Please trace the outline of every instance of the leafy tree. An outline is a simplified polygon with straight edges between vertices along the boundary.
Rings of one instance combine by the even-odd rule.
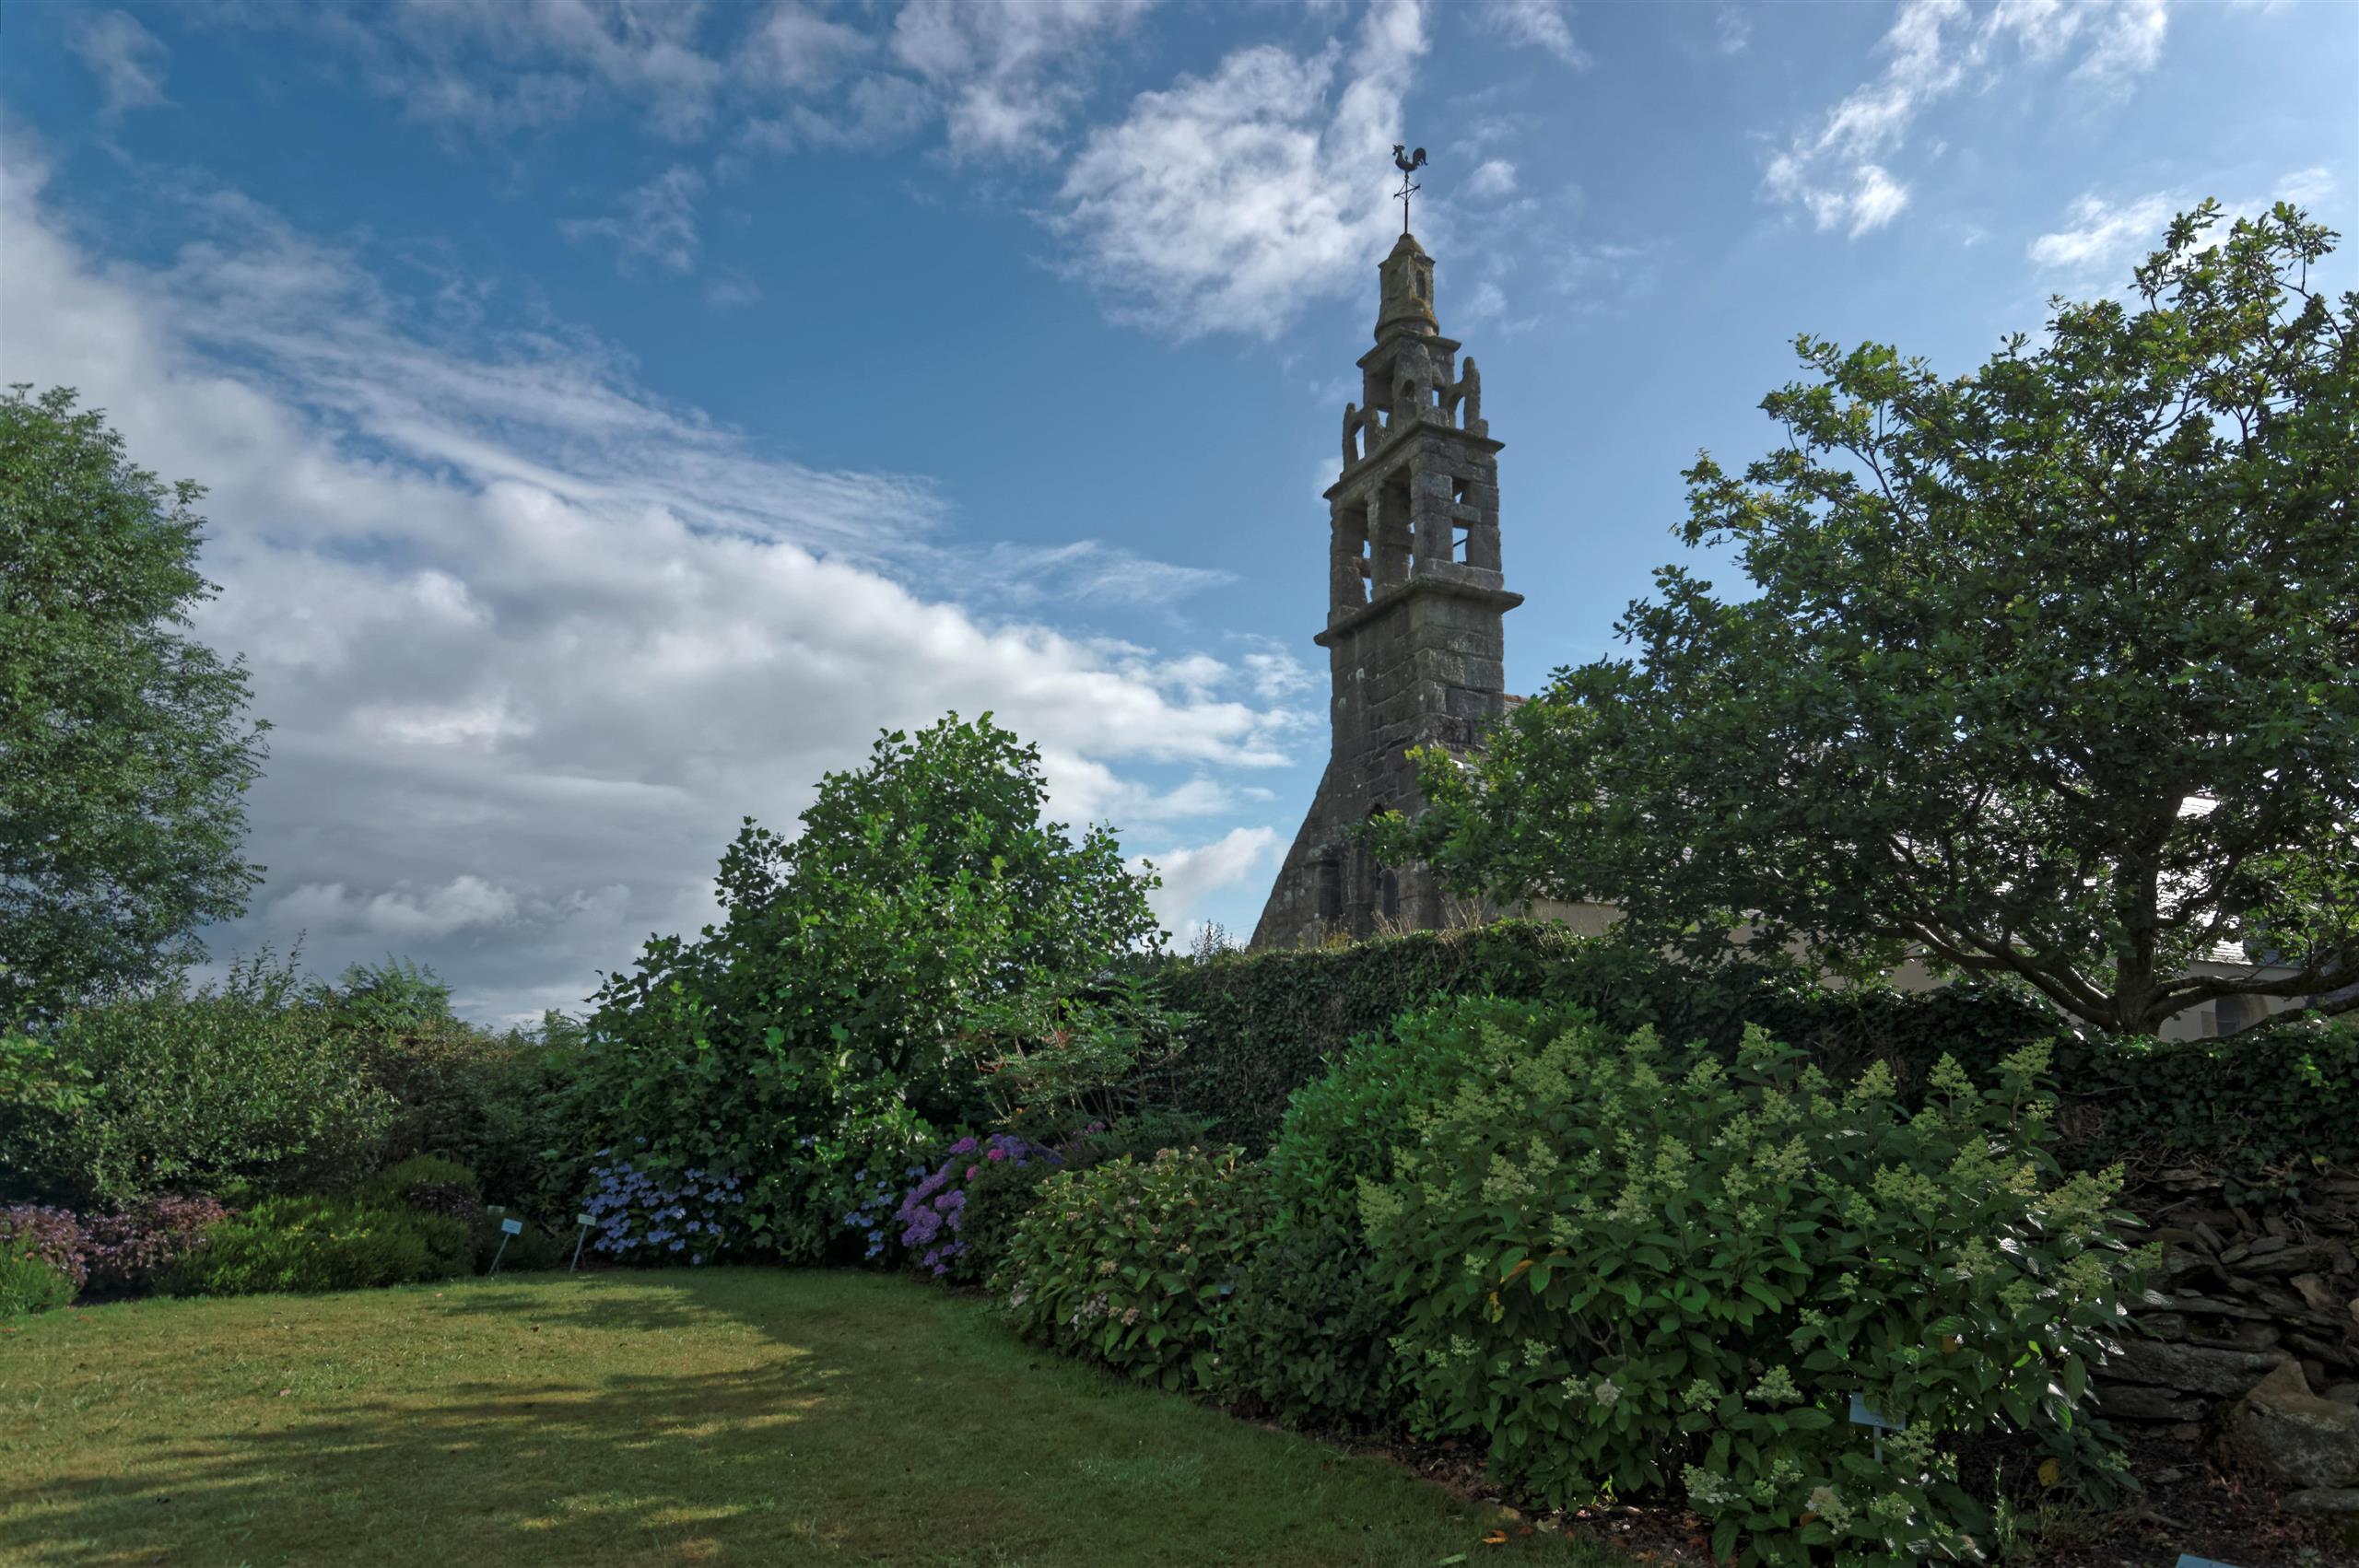
[[[77,1004],[147,987],[204,957],[197,928],[241,914],[260,871],[239,859],[244,826],[241,793],[260,772],[264,725],[246,723],[247,673],[184,635],[191,606],[218,591],[194,568],[204,520],[193,509],[203,490],[186,480],[168,487],[127,460],[119,436],[63,387],[32,398],[21,384],[0,395],[0,1021],[51,1018]]]
[[[327,1009],[339,1024],[367,1030],[394,1033],[411,1032],[453,1022],[450,989],[430,967],[391,954],[383,965],[350,964],[334,985],[314,981],[308,993],[311,1001]]]
[[[2013,335],[1979,371],[1950,381],[1886,347],[1796,340],[1815,381],[1792,383],[1763,402],[1789,443],[1731,479],[1706,453],[1689,471],[1688,544],[1733,541],[1758,596],[1726,600],[1675,566],[1618,626],[1638,655],[1559,671],[1546,697],[1518,708],[1476,760],[1422,759],[1430,811],[1374,836],[1384,854],[1429,858],[1449,881],[1498,895],[1618,902],[1628,937],[1699,962],[1886,966],[1912,947],[1946,970],[2011,977],[2100,1029],[2139,1032],[2216,997],[2316,997],[2322,1012],[2359,1003],[2359,293],[2332,303],[2308,279],[2336,237],[2284,205],[2209,243],[2218,207],[2210,201],[2172,223],[2165,246],[2134,271],[2134,302],[2055,303],[2045,344]],[[2222,977],[2189,972],[2220,942],[2240,941],[2257,962]]]
[[[865,768],[827,777],[792,839],[748,820],[720,862],[723,919],[695,941],[651,939],[631,973],[607,977],[585,1050],[584,1093],[616,1141],[673,1163],[762,1174],[753,1199],[789,1255],[816,1255],[833,1200],[829,1166],[897,1162],[935,1126],[970,1119],[986,1109],[971,1024],[998,1002],[1072,989],[1111,974],[1133,951],[1160,935],[1144,896],[1156,879],[1130,872],[1110,832],[1092,826],[1075,841],[1063,825],[1041,820],[1047,799],[1038,751],[984,716],[969,724],[952,715],[921,732],[882,734]]]

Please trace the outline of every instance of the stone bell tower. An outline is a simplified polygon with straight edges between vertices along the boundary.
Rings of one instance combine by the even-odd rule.
[[[1405,229],[1379,268],[1380,302],[1373,348],[1361,357],[1363,398],[1344,411],[1340,479],[1324,493],[1331,511],[1330,601],[1325,628],[1313,638],[1330,654],[1332,754],[1312,805],[1287,855],[1252,938],[1253,948],[1300,946],[1339,930],[1361,938],[1386,926],[1429,930],[1443,923],[1440,892],[1420,868],[1383,869],[1344,836],[1349,827],[1389,809],[1414,815],[1424,805],[1409,749],[1435,744],[1465,751],[1504,709],[1503,614],[1523,598],[1503,589],[1496,455],[1502,445],[1489,437],[1476,364],[1439,332],[1434,308],[1434,263]]]

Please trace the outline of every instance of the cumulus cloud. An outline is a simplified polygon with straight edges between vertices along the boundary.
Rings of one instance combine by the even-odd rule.
[[[1370,177],[1395,141],[1402,94],[1427,43],[1419,0],[1374,0],[1349,50],[1337,39],[1312,54],[1264,44],[1229,53],[1212,73],[1137,96],[1123,120],[1093,132],[1067,170],[1052,221],[1077,250],[1072,271],[1100,290],[1119,314],[1185,338],[1220,330],[1266,336],[1282,328],[1309,301],[1367,283],[1362,269],[1383,252],[1394,218],[1383,183]]]
[[[1770,195],[1803,208],[1819,229],[1842,228],[1853,239],[1889,224],[1908,204],[1908,187],[1889,167],[1919,115],[1977,75],[1995,83],[2004,72],[1998,59],[2002,45],[2012,43],[2029,64],[2043,64],[2079,48],[2083,52],[2072,76],[2112,88],[2154,67],[2159,59],[2167,27],[2166,0],[2001,0],[1978,20],[1965,0],[1905,0],[1879,47],[1889,58],[1881,76],[1856,88],[1809,129],[1795,134],[1766,165],[1764,183]]]
[[[789,826],[822,772],[856,763],[876,729],[987,709],[1044,748],[1059,813],[1078,819],[1133,806],[1177,819],[1237,798],[1237,779],[1285,761],[1303,716],[1268,695],[1264,672],[1191,651],[1114,648],[1031,621],[992,621],[910,586],[943,549],[940,500],[922,479],[788,463],[636,383],[612,350],[580,334],[475,329],[464,346],[440,340],[378,283],[364,256],[322,244],[232,194],[203,198],[174,213],[190,236],[167,261],[137,263],[90,252],[88,216],[55,211],[32,149],[10,145],[0,195],[0,376],[75,386],[108,414],[143,465],[209,485],[204,568],[224,591],[200,613],[199,635],[250,661],[256,714],[275,723],[246,849],[269,873],[247,919],[214,939],[223,953],[311,932],[308,961],[328,971],[396,946],[443,971],[472,1014],[499,1017],[576,1001],[647,932],[710,918],[711,868],[742,814]]]
[[[111,121],[128,111],[166,103],[163,86],[168,53],[164,44],[137,20],[121,10],[79,16],[67,29],[67,45],[98,77],[103,97],[102,114]]]

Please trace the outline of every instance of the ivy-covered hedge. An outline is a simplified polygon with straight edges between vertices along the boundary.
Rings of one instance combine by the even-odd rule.
[[[1883,1061],[1905,1098],[1914,1098],[1942,1055],[1983,1078],[2024,1045],[2053,1039],[2056,1075],[2065,1097],[2060,1153],[2075,1166],[2128,1160],[2135,1176],[2177,1157],[2218,1164],[2243,1188],[2294,1187],[2314,1162],[2359,1160],[2359,1026],[2313,1022],[2266,1026],[2223,1040],[2176,1042],[2089,1037],[2036,998],[2000,987],[1960,985],[1928,993],[1830,989],[1785,979],[1700,981],[1654,959],[1545,921],[1507,921],[1471,930],[1415,933],[1339,948],[1225,956],[1168,972],[1166,1004],[1200,1016],[1185,1051],[1138,1087],[1144,1101],[1212,1117],[1216,1135],[1259,1153],[1273,1141],[1288,1097],[1356,1038],[1377,1035],[1411,1009],[1452,997],[1477,995],[1586,1008],[1614,1030],[1651,1024],[1670,1042],[1701,1041],[1729,1060],[1751,1024],[1844,1079]]]

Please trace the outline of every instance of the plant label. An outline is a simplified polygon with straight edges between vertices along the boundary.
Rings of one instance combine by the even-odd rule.
[[[596,1220],[591,1213],[578,1213],[576,1217],[578,1224],[585,1227],[594,1225]]]
[[[506,1219],[500,1222],[500,1228],[503,1233],[510,1235],[521,1234],[523,1227],[522,1223],[520,1220],[512,1219]]]
[[[2209,1559],[2199,1558],[2189,1554],[2182,1554],[2177,1560],[2175,1568],[2234,1568],[2234,1565]]]
[[[1861,1395],[1854,1393],[1850,1399],[1849,1421],[1854,1423],[1884,1431],[1905,1430],[1905,1422],[1893,1422],[1870,1407]]]

